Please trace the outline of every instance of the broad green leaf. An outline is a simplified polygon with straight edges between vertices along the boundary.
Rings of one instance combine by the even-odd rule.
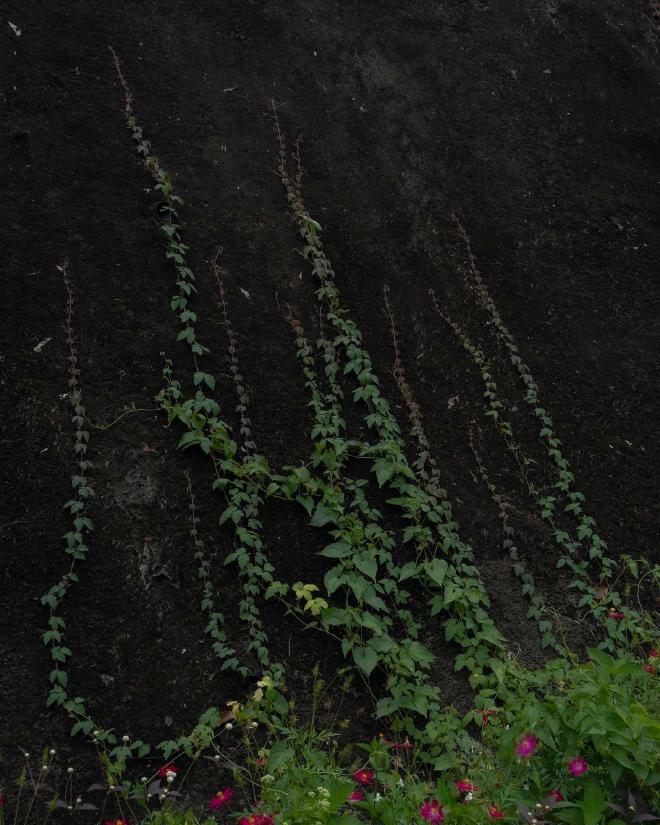
[[[378,663],[378,656],[375,650],[368,646],[354,646],[352,652],[354,660],[359,669],[369,676]]]
[[[343,558],[351,554],[353,548],[348,544],[344,542],[336,542],[326,546],[324,549],[319,552],[319,555],[330,558]]]

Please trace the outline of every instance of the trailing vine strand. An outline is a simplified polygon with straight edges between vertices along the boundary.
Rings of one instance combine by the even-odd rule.
[[[627,646],[630,640],[639,645],[657,640],[657,631],[649,616],[630,607],[623,613],[623,598],[615,588],[616,581],[612,580],[616,563],[604,553],[608,547],[597,532],[595,519],[586,513],[583,507],[585,496],[574,488],[575,477],[566,458],[561,451],[561,443],[555,432],[552,419],[540,402],[539,389],[528,366],[523,362],[513,336],[505,325],[477,266],[466,230],[457,215],[452,211],[451,218],[465,246],[468,263],[467,284],[478,306],[487,313],[490,321],[486,325],[496,339],[506,349],[509,364],[514,367],[526,389],[524,399],[541,425],[539,435],[555,468],[556,478],[554,485],[557,495],[542,495],[530,484],[530,491],[536,498],[543,518],[551,524],[555,540],[564,552],[556,566],[568,566],[574,576],[570,586],[581,592],[579,607],[587,606],[604,627],[606,635],[599,646],[611,651]],[[502,428],[511,428],[510,422],[499,422],[500,402],[496,395],[497,388],[490,376],[491,370],[481,350],[475,346],[456,324],[445,318],[475,363],[488,386],[485,395],[489,402],[491,415],[504,435]],[[562,498],[566,502],[562,511],[569,514],[577,521],[574,536],[556,526],[557,508]],[[590,578],[588,568],[590,564],[598,565],[600,581],[597,585]],[[585,558],[579,561],[574,558],[583,547]]]

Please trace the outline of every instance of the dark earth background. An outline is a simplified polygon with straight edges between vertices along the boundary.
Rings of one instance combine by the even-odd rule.
[[[429,288],[499,364],[502,388],[513,398],[516,386],[463,288],[464,250],[447,217],[453,207],[461,213],[486,282],[537,381],[592,513],[612,552],[656,561],[660,523],[658,445],[658,183],[660,179],[658,21],[648,0],[581,0],[289,2],[30,2],[16,0],[0,4],[2,135],[2,473],[0,655],[0,780],[9,781],[21,760],[18,746],[36,752],[43,744],[64,749],[61,764],[94,776],[91,748],[69,737],[65,714],[45,709],[50,658],[39,638],[47,619],[39,598],[62,573],[72,459],[63,322],[65,294],[57,264],[70,257],[84,398],[92,421],[109,423],[132,405],[141,409],[106,430],[91,431],[93,548],[65,602],[72,683],[101,722],[153,742],[186,732],[203,708],[244,696],[252,684],[220,673],[202,626],[183,472],[191,468],[205,541],[223,557],[231,537],[214,526],[223,502],[212,495],[205,461],[176,450],[179,432],[167,429],[153,399],[161,387],[162,350],[174,359],[178,376],[188,375],[189,361],[168,306],[174,275],[164,252],[152,183],[134,156],[108,43],[119,52],[145,134],[187,203],[181,214],[199,287],[200,336],[212,349],[208,367],[220,377],[219,398],[232,422],[235,402],[209,261],[222,243],[228,293],[257,444],[275,467],[307,459],[310,421],[306,392],[283,306],[292,302],[311,337],[315,331],[314,285],[295,251],[298,241],[278,179],[269,100],[274,96],[289,140],[302,132],[306,206],[320,222],[344,300],[361,327],[386,393],[407,432],[407,418],[391,374],[392,353],[381,288],[389,282],[409,378],[464,534],[473,544],[499,623],[524,662],[542,662],[536,634],[501,551],[497,513],[477,475],[466,438],[470,420],[477,420],[482,452],[511,507],[524,549],[552,606],[571,614],[571,603],[552,561],[553,544],[483,414],[477,373],[429,303]],[[281,580],[319,581],[325,567],[314,553],[327,541],[284,506],[270,501],[263,513],[269,550]],[[301,631],[271,604],[266,611],[274,652],[289,662],[289,690],[304,711],[314,663],[330,677],[342,660],[326,638]],[[469,708],[469,694],[430,625],[424,640],[438,653],[435,671],[449,701]],[[215,565],[232,640],[241,647],[235,571]],[[376,732],[358,683],[345,709],[358,736]],[[538,465],[536,482],[546,478],[534,428],[521,404],[517,425]]]

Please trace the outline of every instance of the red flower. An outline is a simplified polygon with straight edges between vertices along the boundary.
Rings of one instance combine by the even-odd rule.
[[[348,802],[355,802],[364,800],[364,794],[359,788],[352,791],[352,792],[348,797]]]
[[[472,792],[478,790],[478,786],[471,783],[466,779],[456,782],[455,781],[455,785],[461,792]]]
[[[2,807],[4,806],[6,801],[4,796],[0,795],[0,807]]]
[[[352,775],[354,780],[358,783],[367,786],[373,784],[374,771],[366,769],[358,770]]]
[[[556,802],[560,802],[564,800],[564,797],[559,789],[553,789],[547,792],[547,799]]]
[[[526,734],[516,748],[516,753],[520,756],[526,758],[532,755],[536,749],[538,744],[538,739],[528,734]]]
[[[582,755],[569,760],[568,767],[568,772],[573,776],[577,777],[582,775],[588,771],[589,766]]]
[[[127,820],[123,819],[110,820],[106,820],[105,825],[128,825],[128,824]]]
[[[232,798],[234,791],[232,787],[228,787],[221,791],[218,791],[208,804],[208,807],[212,809],[217,809]]]
[[[485,727],[488,723],[488,718],[493,715],[495,715],[497,711],[494,709],[487,709],[489,710],[484,710],[481,715],[482,719],[482,723]]]
[[[494,819],[499,819],[504,817],[504,813],[495,806],[493,805],[488,807],[489,816]]]
[[[443,818],[443,809],[440,805],[437,800],[427,800],[422,805],[419,812],[422,818],[428,822],[436,824],[442,822]]]
[[[616,620],[621,620],[625,618],[625,613],[618,611],[613,607],[609,608],[608,618]]]
[[[158,775],[161,777],[166,778],[168,773],[172,773],[176,775],[179,769],[176,765],[172,764],[168,764],[158,770]]]
[[[268,814],[265,815],[261,814],[252,814],[247,817],[240,818],[240,825],[274,825],[274,819],[272,815]]]
[[[648,673],[655,673],[655,668],[650,664],[646,664],[643,666],[643,670]]]

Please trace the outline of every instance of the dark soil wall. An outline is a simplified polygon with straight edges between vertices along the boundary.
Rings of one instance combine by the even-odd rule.
[[[498,549],[497,515],[476,477],[465,434],[482,392],[464,354],[429,306],[430,286],[449,310],[469,322],[462,281],[463,252],[447,217],[452,207],[463,215],[479,265],[538,382],[588,503],[613,551],[656,559],[660,527],[658,443],[658,126],[658,34],[647,0],[448,0],[332,2],[315,0],[64,3],[5,0],[0,18],[3,195],[0,229],[3,254],[1,555],[2,607],[0,614],[1,775],[9,775],[17,744],[33,749],[68,738],[68,721],[45,707],[49,659],[38,638],[47,618],[38,598],[61,573],[72,455],[62,328],[64,293],[57,265],[65,254],[71,259],[84,393],[91,419],[109,423],[131,404],[146,409],[91,437],[90,454],[96,464],[93,551],[66,605],[74,680],[105,722],[154,741],[184,730],[204,706],[240,696],[244,686],[217,673],[197,608],[183,473],[190,466],[208,540],[223,551],[205,465],[176,451],[177,433],[164,429],[153,398],[161,386],[162,350],[184,363],[168,301],[174,284],[155,216],[158,198],[134,156],[107,44],[119,51],[145,133],[187,204],[182,216],[200,286],[201,338],[212,347],[211,369],[223,374],[222,397],[234,404],[208,262],[221,242],[257,444],[275,465],[305,459],[310,420],[302,378],[281,306],[292,301],[309,331],[314,329],[314,286],[301,272],[295,235],[277,177],[268,99],[276,98],[288,137],[302,133],[307,205],[320,223],[345,301],[362,327],[385,389],[406,424],[391,372],[392,353],[382,306],[382,285],[390,283],[408,371],[462,525],[474,545],[502,624],[527,661],[539,661],[537,645],[520,626],[518,597]],[[315,575],[320,538],[273,504],[266,515],[271,551],[284,576]],[[545,555],[551,546],[482,418],[486,452],[493,461],[546,576],[546,591],[561,603],[562,591]],[[291,690],[304,698],[310,667],[320,658],[332,669],[340,660],[324,640],[304,638],[288,620],[272,612],[275,649],[291,657]],[[228,607],[238,597],[233,575],[224,574]],[[451,681],[448,697],[460,704],[470,699]],[[85,745],[75,743],[71,758],[84,762]]]

